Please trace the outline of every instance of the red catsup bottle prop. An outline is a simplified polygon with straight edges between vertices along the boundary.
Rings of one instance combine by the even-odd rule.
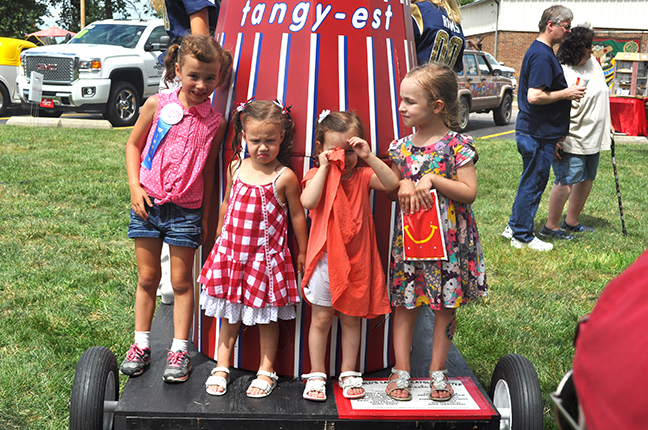
[[[398,112],[400,82],[407,72],[416,65],[416,59],[409,0],[299,1],[223,0],[215,37],[233,55],[233,69],[229,80],[214,95],[214,107],[229,118],[239,103],[254,98],[258,100],[281,100],[291,111],[295,125],[295,139],[291,167],[300,179],[312,166],[311,158],[315,150],[314,131],[321,110],[354,110],[362,120],[367,140],[375,153],[385,158],[390,142],[410,132],[402,125]],[[310,316],[309,306],[301,303],[297,307],[298,320],[280,321],[280,337],[275,369],[278,374],[295,377],[310,370],[307,339]],[[363,321],[362,341],[358,369],[364,373],[388,367],[394,360],[389,345],[389,318],[380,317]],[[392,220],[392,204],[382,192],[371,197],[383,269],[387,270]],[[233,367],[256,371],[259,363],[258,329],[244,326],[234,353]],[[204,354],[216,358],[218,321],[197,312],[193,341]],[[327,370],[331,374],[339,373],[339,331],[335,322],[331,332],[331,345]],[[221,157],[220,168],[227,165],[232,157],[231,145],[234,133],[230,122]],[[221,179],[220,198],[226,184]],[[296,250],[295,241],[291,238],[291,250]]]

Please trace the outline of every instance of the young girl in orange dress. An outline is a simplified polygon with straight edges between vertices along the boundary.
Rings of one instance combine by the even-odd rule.
[[[371,190],[394,191],[398,185],[397,177],[384,162],[374,155],[364,138],[364,129],[358,116],[351,112],[324,112],[319,117],[316,133],[319,166],[308,171],[303,180],[304,188],[301,198],[303,206],[310,211],[311,225],[305,272],[302,282],[303,296],[312,306],[312,315],[308,341],[311,366],[311,373],[303,376],[307,381],[303,396],[307,400],[326,401],[326,373],[325,361],[328,334],[336,312],[341,324],[342,359],[339,383],[346,398],[359,398],[365,394],[360,373],[355,370],[360,344],[362,318],[373,318],[390,312],[385,278],[377,247],[374,224],[369,199]],[[370,167],[357,167],[358,159],[362,159]]]

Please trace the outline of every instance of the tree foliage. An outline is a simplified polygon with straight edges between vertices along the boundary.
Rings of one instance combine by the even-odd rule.
[[[39,30],[38,26],[44,24],[40,16],[47,15],[47,5],[37,0],[20,0],[18,1],[4,0],[0,2],[0,37],[11,37],[20,39],[24,39],[25,35]]]
[[[119,18],[129,18],[131,15],[128,9],[128,5],[132,3],[125,0],[85,0],[85,21],[86,25],[94,21],[106,19]],[[59,8],[60,12],[60,18],[56,24],[62,28],[75,32],[80,31],[80,0],[48,0],[53,7]]]

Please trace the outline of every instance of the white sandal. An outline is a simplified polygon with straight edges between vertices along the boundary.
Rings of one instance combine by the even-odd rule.
[[[454,395],[454,393],[451,388],[446,376],[449,370],[445,369],[440,371],[430,371],[430,399],[434,401],[443,402],[450,400]],[[442,392],[446,392],[450,394],[450,396],[444,397],[432,397],[432,393],[435,391]]]
[[[339,385],[343,390],[343,396],[348,399],[357,399],[365,396],[365,392],[363,387],[363,383],[362,374],[358,372],[352,371],[342,372],[339,376]],[[364,391],[360,394],[349,394],[349,391],[355,388],[360,388]]]
[[[394,400],[399,401],[408,401],[412,400],[412,397],[410,389],[410,373],[403,370],[399,370],[392,368],[390,376],[388,380],[387,388],[386,392],[388,396]],[[398,389],[404,391],[408,394],[407,397],[399,397],[392,395],[393,391]],[[397,378],[390,379],[393,374],[397,375]]]
[[[260,389],[263,393],[255,394],[251,394],[246,392],[247,396],[251,398],[263,398],[269,396],[277,385],[278,375],[274,372],[271,373],[263,370],[258,370],[257,374],[257,378],[253,380],[248,389],[255,388]],[[259,375],[266,376],[272,380],[272,384],[258,378]]]
[[[302,378],[307,380],[303,394],[303,398],[308,400],[317,401],[324,401],[327,399],[326,392],[326,385],[327,375],[322,372],[314,372],[302,375]],[[307,393],[316,392],[323,393],[323,397],[315,397]]]
[[[228,368],[224,367],[217,367],[211,370],[211,376],[206,380],[205,384],[207,388],[206,389],[207,394],[216,396],[220,396],[224,395],[227,391],[227,385],[229,381],[230,372]],[[208,389],[212,386],[224,388],[222,392],[213,392]],[[228,375],[225,377],[215,375],[216,372],[223,372]]]

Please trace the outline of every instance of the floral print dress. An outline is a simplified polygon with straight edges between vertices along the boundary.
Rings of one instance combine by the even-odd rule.
[[[438,260],[430,261],[405,261],[403,255],[403,242],[402,215],[400,209],[396,218],[391,249],[391,261],[390,272],[392,281],[391,294],[391,302],[393,306],[404,306],[411,309],[424,304],[437,311],[440,307],[455,308],[465,303],[475,301],[488,293],[483,254],[476,223],[471,205],[453,201],[438,192],[438,199],[443,233],[448,257],[447,261]],[[422,147],[413,146],[411,135],[400,139],[391,143],[388,152],[391,159],[399,169],[404,179],[410,179],[416,184],[424,174],[430,173],[457,180],[457,169],[472,160],[476,162],[478,158],[472,137],[450,132],[436,143]]]

